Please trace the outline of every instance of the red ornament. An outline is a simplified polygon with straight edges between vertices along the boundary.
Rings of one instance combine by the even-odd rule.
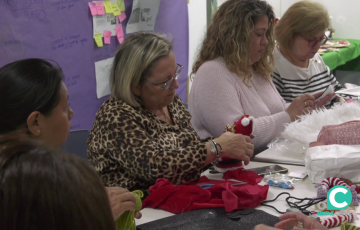
[[[233,126],[227,125],[225,128],[225,132],[230,132],[245,135],[250,137],[253,138],[252,133],[254,129],[254,119],[253,117],[248,115],[243,115],[238,121],[234,122]],[[225,172],[229,170],[234,170],[243,167],[242,162],[242,161],[224,157],[218,159],[218,165],[214,166],[217,171],[221,172]]]

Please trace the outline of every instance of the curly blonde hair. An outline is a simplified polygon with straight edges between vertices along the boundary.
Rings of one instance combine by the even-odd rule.
[[[250,44],[254,27],[258,19],[263,16],[267,16],[269,21],[269,28],[265,35],[268,43],[260,60],[252,65],[254,70],[267,80],[271,80],[271,74],[273,70],[274,61],[273,52],[275,44],[274,39],[273,32],[275,16],[273,9],[266,1],[260,0],[228,0],[221,5],[214,15],[212,22],[207,31],[195,64],[193,66],[191,76],[197,72],[201,65],[205,62],[216,58],[221,57],[225,60],[226,65],[229,70],[244,78],[244,83],[247,85],[252,76],[250,67],[251,63],[250,59],[251,51]]]

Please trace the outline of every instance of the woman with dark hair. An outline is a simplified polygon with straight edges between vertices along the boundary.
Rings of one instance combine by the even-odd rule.
[[[70,130],[70,121],[74,114],[69,105],[67,88],[63,82],[63,74],[61,68],[42,59],[31,58],[17,61],[8,64],[0,68],[0,135],[17,133],[19,135],[28,136],[35,139],[40,140],[55,147],[62,146],[66,140]],[[118,187],[106,187],[109,197],[114,219],[116,219],[123,213],[128,210],[135,210],[136,198],[132,193],[125,189]],[[135,217],[140,218],[142,213],[137,212]]]
[[[17,131],[23,132],[28,134],[35,138],[57,147],[64,144],[70,130],[70,121],[73,116],[73,112],[69,106],[68,99],[68,92],[64,83],[62,82],[63,76],[61,69],[54,66],[47,61],[40,59],[27,59],[14,62],[6,65],[0,68],[0,135]]]
[[[72,155],[66,154],[59,150],[48,147],[38,141],[32,140],[28,138],[8,137],[5,134],[0,140],[0,229],[5,230],[47,230],[51,229],[64,230],[77,230],[81,229],[92,230],[108,230],[115,229],[115,225],[112,216],[107,195],[101,180],[87,163]]]

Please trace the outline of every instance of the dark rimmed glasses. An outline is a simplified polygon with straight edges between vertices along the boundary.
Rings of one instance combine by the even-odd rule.
[[[163,83],[154,83],[149,81],[145,79],[142,81],[144,81],[153,85],[157,86],[161,88],[163,88],[164,91],[168,90],[172,84],[174,80],[177,80],[180,75],[182,71],[184,66],[177,63],[177,69],[175,75],[176,76],[171,77],[167,82]]]
[[[317,45],[319,41],[320,43],[320,45],[324,45],[328,40],[329,38],[325,35],[324,35],[318,39],[317,38],[309,39],[305,38],[304,36],[300,35],[304,40],[308,41],[308,47],[313,47]]]

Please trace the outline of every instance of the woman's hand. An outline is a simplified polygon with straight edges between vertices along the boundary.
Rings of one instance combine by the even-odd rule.
[[[268,230],[283,229],[304,230],[308,229],[309,230],[327,230],[327,228],[319,223],[316,219],[308,217],[298,212],[290,212],[280,216],[280,220],[281,220],[279,223],[275,224],[275,228],[264,225],[263,224],[255,226],[254,230]]]
[[[275,225],[276,228],[285,229],[293,227],[292,229],[297,230],[304,229],[315,230],[313,229],[322,230],[327,230],[327,228],[321,224],[316,219],[308,217],[298,212],[290,212],[278,217],[280,218],[280,222]]]
[[[243,160],[246,166],[250,161],[250,159],[253,154],[254,150],[254,146],[251,142],[251,141],[250,137],[239,134],[235,134],[230,132],[225,132],[218,138],[214,140],[217,143],[221,145],[223,151],[224,152],[220,153],[220,157],[226,157],[234,159]]]
[[[335,93],[331,94],[330,94],[319,100],[315,102],[315,107],[313,108],[318,109],[324,108],[324,106],[330,102],[333,98],[335,95]],[[320,92],[312,95],[316,98],[317,98],[321,96],[323,92]]]
[[[315,97],[312,95],[308,94],[304,94],[304,95],[299,96],[293,100],[293,101],[286,110],[286,112],[290,115],[291,121],[293,121],[297,120],[300,115],[303,115],[312,111],[315,107]]]
[[[108,195],[112,212],[114,220],[116,220],[126,211],[135,211],[136,198],[135,195],[126,189],[119,187],[105,187],[106,190]],[[143,215],[139,212],[135,212],[135,218],[139,219]]]

